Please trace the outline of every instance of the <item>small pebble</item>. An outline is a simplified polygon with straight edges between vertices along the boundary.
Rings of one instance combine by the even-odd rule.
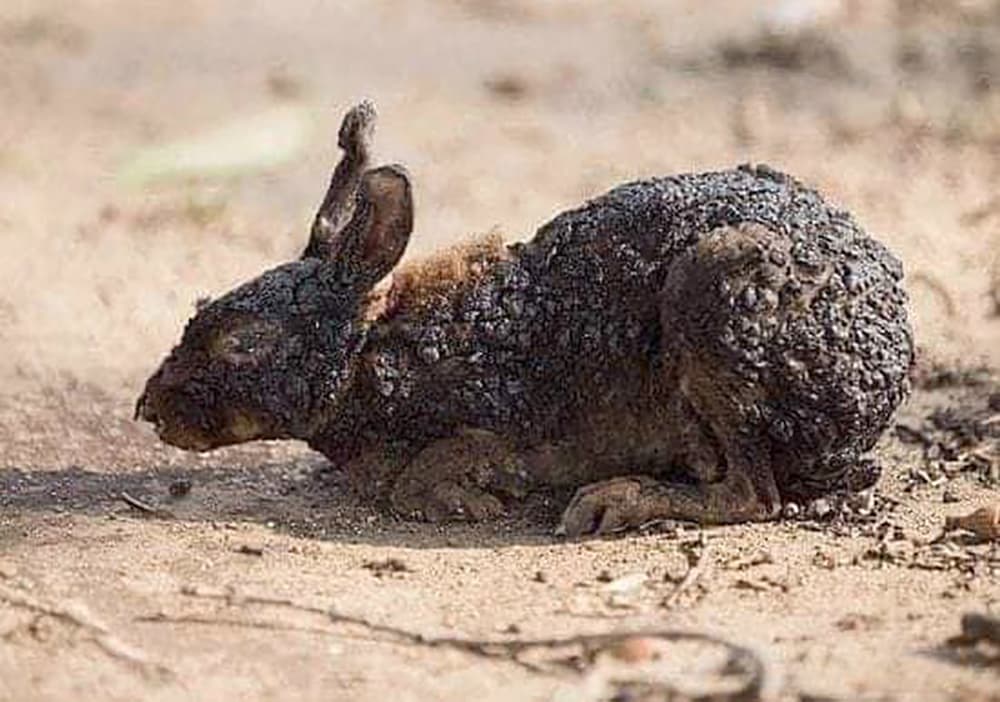
[[[263,556],[264,551],[263,547],[243,544],[236,548],[234,552],[246,555],[256,556],[258,557]]]
[[[826,518],[832,514],[833,508],[828,499],[820,498],[811,502],[809,506],[809,515],[814,518],[822,520]]]
[[[190,492],[192,488],[192,480],[185,478],[180,478],[173,481],[168,488],[169,494],[172,498],[181,498],[187,496]]]
[[[401,558],[391,557],[382,560],[367,561],[361,565],[363,568],[371,571],[377,577],[383,577],[387,574],[402,573],[412,572],[412,570]]]
[[[648,661],[658,656],[654,639],[649,637],[637,636],[632,636],[612,645],[608,651],[610,655],[624,662],[631,663],[636,663]]]
[[[799,516],[801,512],[800,506],[794,502],[787,502],[783,507],[782,512],[782,516],[787,519],[793,519]]]
[[[875,509],[875,491],[870,488],[856,493],[852,493],[844,504],[858,513],[864,515],[870,514]]]
[[[647,579],[646,573],[636,572],[627,574],[609,581],[603,580],[600,581],[606,583],[602,588],[603,591],[618,595],[630,595],[635,593],[643,586]]]

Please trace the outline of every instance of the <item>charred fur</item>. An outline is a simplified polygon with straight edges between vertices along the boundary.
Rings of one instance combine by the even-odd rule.
[[[664,516],[722,522],[772,517],[783,500],[867,485],[879,475],[866,457],[908,391],[913,352],[900,262],[845,213],[796,180],[764,166],[636,181],[619,187],[545,224],[528,243],[505,246],[493,235],[397,272],[387,293],[375,293],[375,285],[398,263],[413,225],[409,179],[400,167],[369,168],[368,148],[374,111],[369,105],[350,112],[340,135],[346,158],[337,169],[302,260],[279,267],[208,305],[190,323],[180,344],[148,383],[136,412],[157,425],[164,440],[196,450],[257,438],[300,438],[356,474],[373,496],[388,496],[399,511],[429,518],[489,518],[536,486],[581,487],[562,520],[567,532],[610,531]]]

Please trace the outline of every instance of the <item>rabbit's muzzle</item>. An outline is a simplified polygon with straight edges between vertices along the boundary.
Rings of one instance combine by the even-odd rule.
[[[161,369],[149,379],[143,392],[136,401],[134,417],[153,424],[160,439],[169,444],[186,450],[205,451],[230,442],[222,440],[210,414],[205,412],[205,406],[202,400],[190,397],[186,387],[172,387],[162,382],[163,374]]]
[[[135,406],[135,417],[153,424],[160,439],[164,442],[185,450],[206,451],[219,447],[272,436],[273,428],[265,413],[244,404],[240,405],[224,401],[225,393],[219,386],[216,378],[189,371],[168,359],[149,379]]]

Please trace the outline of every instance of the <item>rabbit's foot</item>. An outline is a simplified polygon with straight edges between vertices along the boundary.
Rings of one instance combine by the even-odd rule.
[[[627,476],[614,478],[590,484],[578,489],[562,517],[557,533],[575,537],[588,533],[603,534],[638,526],[655,518],[655,504],[659,499],[656,488],[660,486],[659,482],[647,476]]]
[[[449,481],[435,484],[417,493],[403,494],[397,490],[393,492],[392,503],[397,512],[408,518],[419,519],[434,523],[448,521],[485,521],[504,516],[506,512],[503,502],[485,490]]]
[[[589,484],[579,489],[564,512],[556,533],[576,537],[587,534],[604,534],[637,527],[654,520],[673,519],[717,524],[750,521],[761,521],[776,516],[777,500],[770,474],[763,481],[753,481],[744,472],[733,472],[723,481],[695,486],[665,483],[649,476],[624,476]],[[759,496],[754,484],[761,482],[765,497]]]
[[[456,436],[440,440],[421,451],[397,479],[391,495],[392,507],[403,516],[435,522],[454,520],[482,521],[502,516],[507,511],[499,495],[511,498],[522,498],[527,492],[528,477],[520,458],[504,439],[490,432],[479,430],[467,430]]]

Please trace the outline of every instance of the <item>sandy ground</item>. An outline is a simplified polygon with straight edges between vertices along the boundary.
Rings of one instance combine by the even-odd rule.
[[[509,641],[654,628],[708,633],[750,647],[767,669],[764,696],[777,699],[1000,700],[1000,666],[990,649],[957,650],[947,645],[963,613],[1000,610],[1000,546],[939,534],[945,517],[998,501],[998,382],[992,374],[932,371],[1000,362],[997,259],[1000,213],[1000,5],[984,1],[763,2],[450,0],[377,0],[354,3],[31,1],[0,6],[0,700],[377,699],[640,699],[613,681],[668,675],[694,698],[726,682],[720,647],[662,642],[655,663],[623,663],[612,646],[514,649],[449,644],[438,639]],[[711,529],[672,524],[621,538],[567,544],[549,536],[551,523],[518,515],[499,525],[438,527],[400,522],[358,503],[316,455],[295,444],[249,446],[200,456],[175,452],[130,419],[132,400],[202,294],[216,294],[299,251],[334,157],[332,131],[345,107],[365,95],[380,105],[379,151],[412,169],[418,208],[411,258],[495,227],[519,239],[557,212],[629,178],[763,161],[793,172],[849,209],[905,260],[923,366],[918,391],[878,450],[887,472],[875,495],[773,524]],[[136,152],[281,106],[310,119],[303,149],[284,163],[227,176],[137,184],[120,176]],[[154,508],[150,514],[123,502],[122,491]]]

